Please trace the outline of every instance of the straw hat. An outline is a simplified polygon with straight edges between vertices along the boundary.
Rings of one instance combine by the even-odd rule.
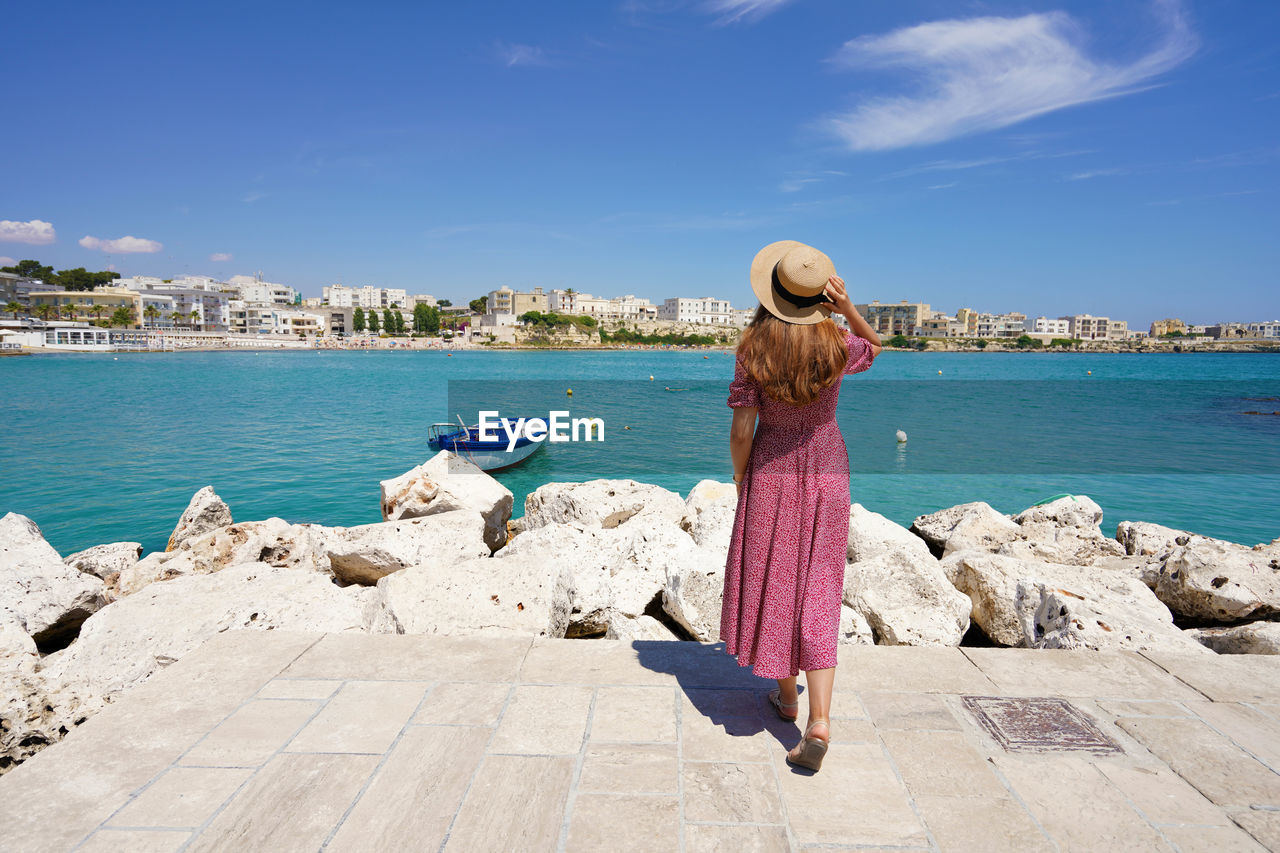
[[[752,262],[750,274],[751,286],[763,306],[774,315],[787,322],[797,324],[815,324],[830,316],[830,311],[820,305],[827,301],[824,290],[829,278],[835,275],[834,265],[826,254],[808,245],[793,240],[783,240],[771,244],[760,250]]]

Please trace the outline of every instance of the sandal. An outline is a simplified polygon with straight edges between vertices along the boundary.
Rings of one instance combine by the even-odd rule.
[[[811,737],[810,733],[814,726],[820,724],[827,726],[829,733],[830,727],[828,720],[819,719],[810,722],[805,731],[804,736],[795,753],[789,752],[786,757],[787,763],[814,771],[819,771],[829,745],[829,738]]]
[[[798,718],[798,711],[799,701],[792,703],[783,703],[780,699],[780,690],[774,689],[768,695],[768,699],[770,703],[774,708],[778,716],[785,721],[795,723]]]

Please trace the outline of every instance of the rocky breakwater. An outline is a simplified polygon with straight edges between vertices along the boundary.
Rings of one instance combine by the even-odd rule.
[[[219,632],[231,629],[540,635],[587,639],[716,641],[724,567],[737,501],[734,485],[703,480],[685,496],[631,479],[547,484],[528,496],[523,517],[512,520],[512,493],[468,462],[444,453],[381,485],[381,522],[351,527],[293,524],[279,518],[238,522],[210,487],[198,491],[176,526],[166,551],[142,556],[138,542],[110,543],[61,559],[30,519],[10,513],[0,523],[0,772],[57,739],[98,709]],[[1037,648],[1160,648],[1199,652],[1280,652],[1272,618],[1280,613],[1278,543],[1249,548],[1140,522],[1123,522],[1112,539],[1098,528],[1102,510],[1087,497],[1076,495],[1008,516],[977,502],[918,517],[909,530],[857,504],[851,506],[840,642],[954,646],[966,642]]]

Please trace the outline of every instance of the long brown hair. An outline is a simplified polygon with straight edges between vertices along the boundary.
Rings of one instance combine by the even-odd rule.
[[[789,323],[778,318],[761,305],[743,334],[737,349],[747,373],[771,399],[793,406],[803,406],[816,400],[822,390],[834,384],[842,375],[848,356],[843,333],[830,318],[809,325]]]

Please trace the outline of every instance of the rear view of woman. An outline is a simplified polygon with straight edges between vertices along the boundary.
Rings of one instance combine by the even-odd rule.
[[[796,241],[780,241],[762,249],[751,264],[751,285],[761,304],[740,343],[728,403],[734,410],[730,445],[739,496],[724,583],[721,634],[728,651],[758,676],[778,680],[768,699],[781,718],[794,722],[798,717],[797,674],[805,670],[809,716],[802,740],[786,757],[790,763],[818,770],[831,737],[829,720],[848,533],[850,499],[848,453],[835,419],[841,376],[866,370],[880,350],[880,339],[855,309],[828,256]],[[853,334],[843,331],[829,318],[833,311],[846,317]]]

